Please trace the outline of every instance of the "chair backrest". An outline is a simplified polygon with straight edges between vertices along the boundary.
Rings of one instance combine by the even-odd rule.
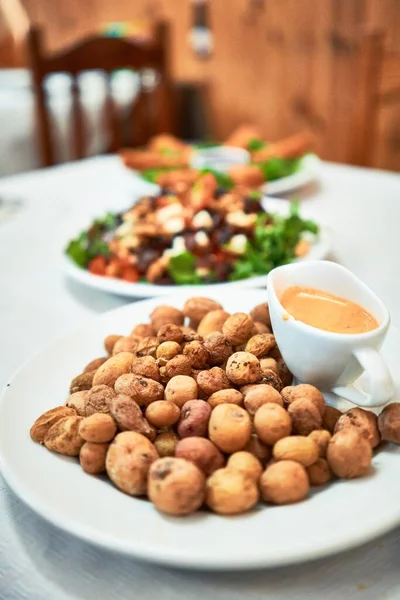
[[[82,158],[85,154],[84,122],[77,77],[82,71],[97,70],[105,71],[107,83],[105,111],[107,124],[111,134],[111,144],[107,151],[115,151],[122,145],[117,110],[111,92],[110,74],[114,71],[124,68],[136,70],[151,69],[157,72],[159,82],[154,86],[142,87],[135,102],[131,117],[135,122],[135,132],[130,145],[140,145],[153,134],[174,130],[170,79],[168,68],[168,33],[165,25],[158,25],[153,42],[145,42],[117,38],[93,36],[79,42],[71,47],[56,53],[45,53],[43,49],[41,31],[35,28],[30,29],[28,36],[28,49],[32,71],[43,162],[46,167],[55,163],[55,156],[51,134],[50,118],[44,83],[47,76],[56,73],[66,73],[72,76],[72,90],[74,158]]]

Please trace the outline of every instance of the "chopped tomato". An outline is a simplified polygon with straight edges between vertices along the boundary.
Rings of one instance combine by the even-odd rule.
[[[137,282],[139,279],[139,274],[138,270],[131,266],[127,267],[123,269],[121,278],[126,281],[131,282]]]
[[[89,272],[93,274],[102,276],[106,274],[106,270],[107,262],[105,257],[100,255],[94,258],[89,262],[88,267]]]

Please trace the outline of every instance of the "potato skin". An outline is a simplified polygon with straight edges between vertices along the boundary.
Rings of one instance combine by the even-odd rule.
[[[262,375],[268,375],[272,372],[279,376],[279,367],[277,362],[274,358],[270,357],[263,357],[261,358],[260,359],[260,364]]]
[[[338,420],[341,416],[342,412],[336,408],[326,405],[324,413],[322,419],[322,424],[323,428],[327,430],[332,434],[333,434],[336,424]]]
[[[117,394],[129,395],[139,406],[147,406],[153,402],[162,399],[164,395],[164,389],[162,385],[152,379],[131,373],[128,373],[123,375],[116,380],[114,388]]]
[[[196,381],[191,377],[187,375],[177,375],[170,379],[165,388],[165,399],[176,404],[180,409],[187,401],[196,399],[198,394],[198,387]]]
[[[167,362],[165,366],[165,370],[166,376],[170,379],[178,375],[186,375],[190,376],[192,371],[191,363],[188,357],[181,354],[179,354]]]
[[[115,397],[115,393],[113,389],[103,384],[94,386],[88,391],[85,399],[85,403],[84,410],[85,416],[89,416],[96,413],[109,413],[111,400]]]
[[[79,424],[79,434],[86,442],[103,443],[111,441],[114,437],[116,435],[117,429],[115,422],[109,414],[97,413],[83,419]]]
[[[259,360],[253,355],[247,352],[240,351],[233,354],[228,360],[226,368],[226,375],[231,382],[236,385],[244,385],[258,382],[261,378],[261,370]]]
[[[84,441],[79,434],[79,425],[83,417],[73,416],[69,416],[58,420],[49,428],[44,438],[44,445],[50,450],[69,456],[78,456]]]
[[[276,345],[275,336],[269,333],[263,333],[254,335],[248,340],[245,349],[245,351],[253,354],[259,358],[267,355],[272,348]]]
[[[148,493],[149,499],[153,502],[157,509],[168,514],[177,516],[190,514],[196,511],[203,504],[205,493],[205,478],[202,472],[192,463],[181,458],[171,457],[166,457],[157,459],[150,467],[148,482]]]
[[[241,450],[246,446],[250,439],[251,431],[251,422],[248,413],[242,408],[238,406],[230,404],[220,404],[213,409],[210,417],[208,434],[210,439],[222,452],[231,453]]]
[[[268,445],[273,445],[279,440],[290,435],[292,430],[292,421],[289,414],[280,406],[278,404],[268,403],[261,406],[257,411],[254,417],[254,426],[257,434],[261,441]]]
[[[207,401],[211,408],[215,408],[219,404],[224,404],[228,403],[231,404],[235,404],[239,406],[243,406],[243,394],[237,390],[233,388],[228,388],[226,389],[220,390],[214,393],[209,397]]]
[[[326,458],[326,455],[329,442],[332,436],[329,431],[322,429],[320,430],[315,430],[310,433],[308,437],[314,441],[318,445],[319,451],[319,457]]]
[[[175,456],[192,462],[207,476],[211,475],[216,470],[224,466],[224,457],[215,445],[209,440],[203,437],[199,437],[193,436],[180,440],[177,445],[175,451]]]
[[[365,410],[357,407],[356,408],[350,409],[339,418],[335,426],[334,433],[338,432],[349,427],[354,427],[358,429],[370,443],[372,448],[374,448],[379,445],[381,438],[378,426],[378,419],[376,415],[370,411]]]
[[[152,403],[146,408],[145,417],[150,424],[158,428],[169,427],[178,422],[180,415],[179,407],[173,402],[165,400],[160,400]]]
[[[169,341],[177,343],[179,345],[182,343],[184,335],[180,327],[172,323],[164,325],[159,329],[157,333],[157,337],[160,343],[160,344]]]
[[[114,386],[115,382],[122,374],[129,373],[131,369],[134,357],[130,352],[122,352],[111,357],[102,365],[96,371],[93,378],[93,386],[102,385]]]
[[[157,436],[154,442],[154,445],[160,457],[169,456],[174,456],[176,447],[179,441],[179,437],[172,431],[166,431],[157,435]]]
[[[47,433],[52,426],[60,420],[66,417],[72,417],[77,415],[76,411],[72,407],[60,406],[49,410],[36,419],[30,430],[30,435],[32,440],[39,443],[43,443],[44,440]]]
[[[148,378],[160,382],[160,375],[159,368],[153,356],[145,356],[143,357],[135,358],[132,363],[131,371],[133,374]]]
[[[269,310],[268,303],[262,303],[253,308],[250,312],[250,315],[254,321],[260,322],[267,326],[271,329],[271,323]]]
[[[191,363],[192,368],[199,369],[203,369],[207,366],[209,358],[208,352],[203,343],[197,340],[190,342],[186,343],[183,350],[183,354],[188,357]]]
[[[95,374],[98,372],[94,370],[92,371],[87,371],[75,377],[71,382],[69,390],[71,394],[81,391],[88,390],[95,384],[93,382]]]
[[[250,439],[248,443],[243,450],[252,454],[260,461],[263,466],[270,460],[271,456],[271,448],[262,442],[256,434],[252,432]]]
[[[124,336],[112,334],[106,337],[104,341],[104,345],[106,352],[110,355],[111,355],[115,344],[119,339],[123,337]]]
[[[199,325],[197,330],[198,334],[205,338],[212,333],[218,332],[222,333],[223,326],[225,322],[230,315],[223,310],[219,309],[210,312],[205,315],[201,321]]]
[[[288,367],[282,358],[278,358],[277,360],[278,368],[278,373],[284,387],[287,387],[291,385],[293,378],[293,376]]]
[[[176,356],[182,353],[182,349],[180,345],[176,342],[172,341],[167,341],[160,343],[156,351],[156,357],[158,360],[158,364],[164,365]]]
[[[307,468],[307,473],[309,478],[310,484],[314,486],[323,485],[332,479],[333,475],[327,460],[323,458],[319,458],[318,460]]]
[[[263,467],[261,463],[252,453],[244,451],[240,451],[232,454],[229,458],[227,462],[227,467],[235,469],[243,472],[249,476],[257,482],[263,471]]]
[[[350,427],[335,434],[329,442],[327,453],[327,459],[330,467],[334,474],[341,478],[349,479],[363,476],[367,474],[371,464],[372,458],[372,450],[371,445],[367,439],[354,427]]]
[[[213,367],[212,369],[200,371],[197,376],[197,384],[199,388],[205,395],[207,397],[211,396],[214,393],[223,389],[227,389],[231,387],[231,385],[228,379],[224,370],[219,367]]]
[[[140,338],[136,348],[135,356],[139,358],[146,356],[150,356],[154,358],[156,356],[156,352],[159,345],[158,337],[153,336],[148,337]]]
[[[89,391],[90,390],[82,390],[82,391],[71,394],[70,395],[65,402],[63,406],[74,409],[79,416],[85,416],[86,414],[85,409],[86,401]]]
[[[153,332],[152,328],[150,324],[140,323],[142,324],[137,324],[132,330],[130,335],[133,337],[140,337],[138,338],[148,337],[152,336]]]
[[[92,360],[86,365],[83,371],[83,373],[97,370],[108,358],[109,357],[101,357]]]
[[[255,384],[251,386],[246,386],[244,402],[244,406],[249,413],[254,416],[257,411],[263,404],[270,403],[274,403],[283,406],[283,401],[280,393],[271,386],[267,384]]]
[[[228,359],[233,352],[233,348],[226,338],[221,332],[215,332],[210,334],[204,342],[204,346],[208,353],[209,361],[212,366],[216,366],[224,364]]]
[[[310,437],[296,436],[288,436],[277,441],[273,449],[273,455],[276,460],[291,460],[299,463],[306,467],[308,467],[317,461],[319,457],[319,446]]]
[[[155,430],[146,420],[143,416],[138,404],[130,397],[122,394],[118,394],[112,399],[110,407],[111,415],[121,431],[134,431],[152,440],[155,438]]]
[[[154,446],[147,438],[140,434],[132,431],[125,431],[117,435],[109,447],[106,458],[106,470],[109,477],[117,487],[129,495],[140,496],[146,493],[148,473],[151,465],[159,457]]]
[[[298,400],[310,400],[316,407],[321,416],[323,415],[326,407],[324,398],[321,392],[314,386],[307,384],[299,384],[294,386],[288,386],[282,389],[281,393],[285,405],[288,406]]]
[[[216,470],[207,480],[206,485],[206,504],[212,511],[221,514],[238,514],[246,512],[252,508],[258,501],[259,497],[259,493],[257,485],[254,479],[242,471],[227,467]]]
[[[129,336],[119,338],[115,343],[112,350],[112,355],[114,356],[119,353],[124,352],[128,352],[134,354],[136,352],[140,338],[136,338]]]
[[[184,404],[182,408],[179,422],[177,428],[180,439],[193,436],[202,437],[206,436],[208,429],[208,425],[212,409],[208,403],[202,400],[190,400]]]
[[[289,504],[301,501],[308,495],[309,489],[309,481],[307,473],[305,469],[300,463],[289,460],[283,460],[273,464],[266,469],[260,479],[260,489],[262,499],[266,502],[281,505]]]
[[[400,403],[391,403],[384,408],[380,414],[378,420],[379,429],[383,440],[397,444],[400,444]]]
[[[322,428],[322,417],[315,403],[308,399],[302,398],[293,401],[288,407],[288,414],[292,417],[293,430],[296,434],[307,436],[314,430]]]
[[[222,310],[222,306],[217,302],[209,298],[201,297],[192,297],[186,301],[183,308],[183,312],[185,316],[189,318],[193,325],[197,326],[207,314],[213,311],[218,311]]]
[[[164,324],[165,325],[174,324],[178,326],[183,325],[184,321],[184,314],[179,310],[173,307],[161,305],[154,309],[150,316],[151,318],[151,323],[154,333],[156,334]]]
[[[230,343],[235,346],[245,343],[250,338],[254,324],[252,319],[249,314],[237,312],[229,316],[223,325],[222,332],[228,341]]]
[[[108,443],[103,443],[85,442],[80,449],[79,457],[80,465],[85,472],[89,474],[99,474],[106,471],[106,457],[109,445]]]

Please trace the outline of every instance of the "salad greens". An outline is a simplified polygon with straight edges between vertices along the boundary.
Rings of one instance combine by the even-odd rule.
[[[247,146],[247,150],[251,152],[257,151],[263,149],[267,144],[266,142],[260,139],[254,138],[249,141]]]
[[[170,259],[168,269],[169,274],[175,283],[183,285],[197,284],[201,284],[202,280],[200,276],[196,274],[196,257],[190,252],[186,251],[178,255],[172,256]]]
[[[118,224],[118,214],[109,212],[101,219],[95,219],[92,225],[88,230],[81,232],[77,238],[70,241],[66,249],[66,254],[80,267],[85,268],[92,259],[100,255],[107,257],[111,254],[109,248],[104,238],[107,232],[114,230]]]
[[[176,166],[171,166],[169,167],[165,167],[154,169],[150,169],[142,171],[141,171],[140,175],[147,181],[151,183],[157,183],[157,177],[162,173],[168,172],[171,171],[178,170],[182,167]]]
[[[292,201],[289,216],[285,217],[280,215],[262,214],[258,216],[254,232],[253,238],[247,241],[246,253],[233,264],[233,271],[230,277],[231,280],[238,280],[253,276],[266,274],[275,267],[291,262],[295,257],[295,249],[303,232],[318,233],[318,226],[312,221],[300,219],[298,202]]]
[[[215,178],[217,182],[218,186],[225,188],[226,190],[234,188],[234,183],[230,176],[225,173],[215,170],[211,168],[205,168],[200,171],[200,176],[208,173],[212,174]]]
[[[256,163],[262,170],[266,181],[273,181],[291,175],[299,169],[301,158],[285,158],[273,157],[262,163]]]

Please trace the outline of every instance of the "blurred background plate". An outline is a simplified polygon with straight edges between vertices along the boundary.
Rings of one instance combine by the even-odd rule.
[[[310,184],[318,180],[322,161],[314,154],[308,154],[301,159],[300,162],[299,169],[292,175],[275,180],[265,184],[261,188],[266,194],[275,196],[288,193]]]

